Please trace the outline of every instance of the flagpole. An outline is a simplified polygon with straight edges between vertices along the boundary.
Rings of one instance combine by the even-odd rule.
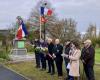
[[[41,14],[40,17],[40,41],[41,39],[41,34],[42,36],[41,29]]]
[[[41,23],[42,25],[41,18],[41,13],[40,16],[40,41],[42,38],[42,31],[41,33],[42,29],[42,27]],[[40,0],[42,1],[44,0]],[[40,5],[40,7],[41,7],[41,6]]]
[[[46,39],[46,25],[45,27],[46,23],[45,21],[43,25],[44,25],[44,43]],[[44,15],[43,17],[45,18]]]

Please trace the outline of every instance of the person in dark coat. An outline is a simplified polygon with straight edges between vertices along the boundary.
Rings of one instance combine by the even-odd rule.
[[[88,80],[95,80],[94,73],[94,69],[93,71],[95,60],[95,50],[93,46],[92,45],[91,40],[86,40],[84,43],[84,49],[83,47],[82,52],[81,59],[83,63],[85,73]]]
[[[68,41],[65,43],[65,52],[63,52],[67,55],[69,55],[70,50],[71,48],[70,47],[70,43],[72,42]],[[67,66],[70,61],[68,58],[64,57],[66,70],[67,72],[67,77],[69,74],[69,68],[68,70]]]
[[[48,40],[48,52],[47,56],[48,66],[48,72],[46,73],[51,73],[51,75],[54,75],[55,71],[54,63],[53,54],[53,50],[54,44],[52,43],[52,39],[50,37]]]
[[[34,45],[35,52],[35,56],[36,64],[36,68],[40,68],[40,53],[41,52],[37,51],[36,47],[37,49],[40,45],[40,43],[38,39],[35,39],[34,43],[35,47]]]
[[[60,43],[59,39],[57,39],[56,38],[55,43],[53,50],[53,54],[54,52],[53,56],[55,59],[57,70],[59,79],[60,78],[62,78],[63,74],[62,68],[63,58],[61,55],[63,52],[63,47]]]
[[[46,70],[46,54],[43,50],[46,46],[47,48],[47,43],[42,40],[40,42],[40,46],[41,48],[40,52],[41,64],[41,70]]]

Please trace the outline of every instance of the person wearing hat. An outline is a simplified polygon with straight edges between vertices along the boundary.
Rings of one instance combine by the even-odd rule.
[[[90,41],[89,39],[84,42],[84,46],[82,50],[81,59],[83,63],[85,73],[88,80],[95,80],[93,66],[94,68],[95,56],[95,50],[93,46],[92,45],[91,39]]]

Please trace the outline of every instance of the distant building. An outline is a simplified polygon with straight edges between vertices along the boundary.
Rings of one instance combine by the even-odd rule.
[[[1,34],[5,36],[6,36],[10,33],[9,30],[0,30],[0,34]]]

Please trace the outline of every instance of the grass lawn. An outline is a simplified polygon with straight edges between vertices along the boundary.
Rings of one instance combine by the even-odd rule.
[[[26,62],[14,64],[7,64],[8,67],[15,70],[16,71],[31,79],[34,80],[57,80],[57,75],[54,75],[53,77],[47,73],[46,72],[48,71],[40,71],[40,69],[35,68],[35,62],[34,61],[32,62]]]
[[[35,66],[35,62],[33,61],[29,61],[31,62],[25,62],[13,64],[6,64],[6,66],[20,73],[29,78],[33,80],[58,80],[57,73],[56,71],[56,74],[53,76],[49,75],[51,74],[45,73],[48,71],[40,71],[40,69],[36,69]],[[95,68],[95,74],[96,80],[100,80],[100,65],[95,65],[94,70]],[[96,58],[96,63],[100,63],[100,49],[96,49],[95,60]],[[63,67],[64,77],[66,77],[66,73],[65,66],[63,66],[64,68]],[[81,68],[81,77],[82,79],[83,70],[82,65]],[[84,80],[86,80],[85,77]],[[0,61],[2,62],[1,59]]]
[[[24,75],[25,76],[26,76],[31,79],[34,80],[58,80],[57,73],[53,76],[49,75],[51,74],[45,73],[48,71],[40,71],[40,70],[35,68],[35,62],[23,62],[21,63],[13,64],[9,64],[5,65],[7,66],[12,69],[13,69],[18,72]],[[95,72],[96,80],[100,80],[100,66],[98,65],[96,65],[95,68]],[[66,73],[65,68],[63,68],[64,70],[63,69],[64,75],[64,77],[66,77]],[[82,76],[83,70],[81,66],[81,78]],[[86,80],[85,77],[84,80]]]
[[[96,63],[100,63],[100,48],[99,48],[94,51],[96,51],[95,58]]]

